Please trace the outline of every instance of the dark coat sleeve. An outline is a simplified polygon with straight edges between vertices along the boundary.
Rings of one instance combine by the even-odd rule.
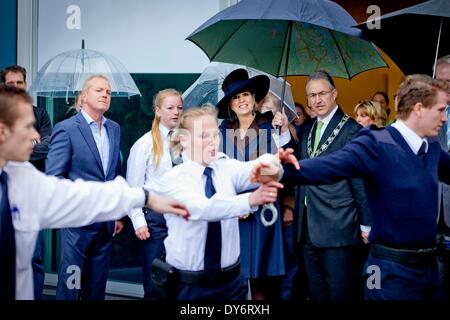
[[[446,184],[450,184],[450,156],[446,151],[441,148],[440,151],[440,158],[438,172],[438,177],[440,181]]]
[[[376,173],[377,164],[378,160],[377,143],[375,139],[367,130],[363,130],[357,137],[342,148],[328,155],[310,159],[299,160],[300,170],[296,170],[292,165],[284,165],[285,173],[284,171],[283,181],[290,183],[309,185],[331,184],[345,179],[356,178],[364,178]]]
[[[363,180],[359,178],[354,178],[349,180],[349,183],[358,211],[359,224],[367,226],[371,226],[371,218],[370,209],[367,201],[367,197],[365,191]],[[361,126],[354,126],[350,133],[350,140],[356,137],[361,129]]]
[[[49,116],[47,112],[44,108],[37,107],[33,107],[34,114],[36,119],[35,125],[35,129],[37,130],[40,135],[41,139],[39,143],[34,146],[33,152],[30,157],[30,161],[42,160],[46,158],[50,141],[52,130],[51,124]]]

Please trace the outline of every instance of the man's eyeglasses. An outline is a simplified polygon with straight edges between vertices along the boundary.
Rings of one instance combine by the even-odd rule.
[[[313,100],[317,97],[321,98],[322,99],[324,98],[331,93],[332,93],[334,89],[333,89],[329,91],[322,91],[318,93],[313,93],[307,94],[307,98],[311,100]]]

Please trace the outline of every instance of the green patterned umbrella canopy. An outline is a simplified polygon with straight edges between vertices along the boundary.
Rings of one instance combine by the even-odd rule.
[[[357,23],[344,9],[332,1],[318,0],[242,0],[237,4],[222,11],[207,21],[190,35],[187,39],[199,46],[208,56],[211,61],[227,62],[249,66],[277,76],[294,75],[307,75],[318,70],[325,70],[333,76],[349,79],[362,72],[381,67],[387,67],[387,65],[374,45],[362,38],[360,30],[350,27]]]

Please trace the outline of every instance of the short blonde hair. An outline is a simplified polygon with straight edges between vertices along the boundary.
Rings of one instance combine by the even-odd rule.
[[[386,124],[387,120],[387,116],[386,112],[381,106],[381,104],[375,101],[369,100],[362,100],[355,106],[354,111],[355,115],[357,116],[358,115],[358,111],[365,115],[369,117],[377,127],[384,127]]]
[[[105,75],[99,74],[94,74],[85,79],[83,86],[82,91],[87,91],[87,88],[88,90],[90,86],[90,82],[94,79],[100,78],[105,80],[109,83],[110,83],[109,79]]]
[[[182,151],[182,147],[179,140],[179,135],[184,131],[188,130],[192,124],[193,120],[203,116],[210,116],[214,117],[217,122],[217,109],[212,106],[206,105],[200,107],[192,107],[187,110],[183,112],[179,119],[178,124],[172,136],[171,141],[171,150],[172,154],[176,157],[180,155]]]

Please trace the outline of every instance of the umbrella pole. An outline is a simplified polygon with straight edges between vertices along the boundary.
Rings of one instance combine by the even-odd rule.
[[[288,63],[289,57],[290,47],[291,41],[292,25],[293,25],[292,21],[289,21],[288,24],[287,45],[287,51],[285,60],[284,73],[282,89],[282,92],[280,102],[280,109],[283,114],[284,112],[284,103],[285,93],[287,78]],[[277,129],[279,130],[279,134],[281,135],[281,126]]]
[[[442,28],[443,20],[445,18],[441,17],[440,25],[439,29],[437,45],[436,50],[435,58],[433,68],[433,78],[435,78],[436,66],[437,59],[438,57],[440,42]]]
[[[82,50],[83,50],[81,59],[82,67],[82,73],[84,73],[85,72],[84,67],[84,53],[85,45],[85,41],[83,38],[82,43]]]
[[[274,224],[278,218],[278,212],[273,203],[263,205],[262,209],[260,213],[260,219],[262,224],[266,227],[270,226]],[[291,37],[292,25],[292,21],[288,22],[287,46],[287,52],[285,61],[284,74],[283,84],[281,98],[280,102],[281,106],[280,110],[284,114],[284,102],[287,74],[288,63],[290,47]],[[266,210],[272,212],[272,219],[269,221],[267,221],[264,214]],[[281,125],[278,129],[278,139],[277,148],[280,148],[279,143],[279,137],[281,134]]]

